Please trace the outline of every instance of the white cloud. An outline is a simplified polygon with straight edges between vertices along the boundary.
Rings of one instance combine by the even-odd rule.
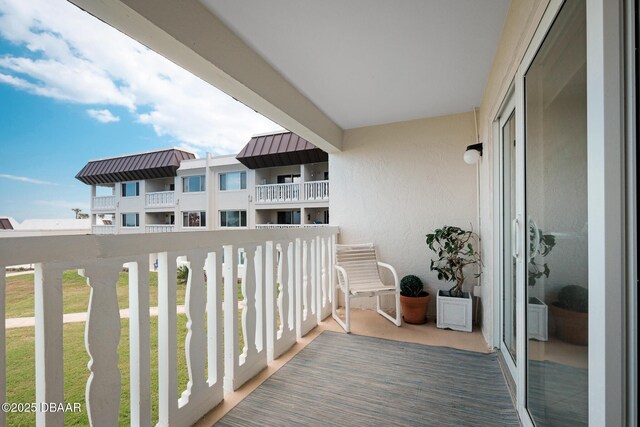
[[[107,123],[116,122],[120,121],[120,117],[116,116],[110,111],[106,109],[96,110],[98,109],[88,109],[87,112],[89,116],[93,118],[102,123]]]
[[[23,182],[40,185],[58,185],[57,183],[26,177],[7,174],[0,174],[0,178],[5,179]]]
[[[179,144],[220,153],[236,152],[246,143],[252,134],[282,129],[277,125],[171,62],[63,0],[0,0],[0,36],[29,50],[29,55],[20,56],[10,55],[0,56],[0,82],[37,95],[86,105],[119,106],[127,108],[138,122],[152,126],[157,135],[172,137]]]

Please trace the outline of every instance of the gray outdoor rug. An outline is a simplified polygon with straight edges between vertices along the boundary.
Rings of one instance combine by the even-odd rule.
[[[219,421],[218,426],[475,426],[519,426],[519,421],[511,400],[495,354],[485,354],[325,331]]]
[[[528,377],[530,386],[528,392],[528,407],[537,426],[553,427],[588,426],[588,369],[573,367],[549,361],[530,361],[529,366],[529,372]]]

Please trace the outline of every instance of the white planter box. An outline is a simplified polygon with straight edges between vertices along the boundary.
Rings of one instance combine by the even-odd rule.
[[[445,291],[439,290],[437,296],[437,328],[447,328],[460,331],[472,332],[472,296],[465,291],[462,298],[452,297],[441,295]]]
[[[548,308],[546,304],[537,298],[534,297],[529,299],[527,316],[528,336],[529,339],[535,339],[541,341],[548,341]]]

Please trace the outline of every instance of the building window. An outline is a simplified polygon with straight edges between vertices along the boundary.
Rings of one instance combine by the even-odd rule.
[[[324,173],[324,178],[325,182],[327,180],[329,180],[329,173],[330,172],[326,171]]]
[[[329,210],[324,210],[323,214],[323,218],[324,224],[329,224]]]
[[[122,193],[122,197],[132,197],[139,196],[140,190],[139,188],[140,186],[139,182],[128,182],[126,183],[122,183],[121,186]]]
[[[205,184],[206,180],[204,175],[200,175],[194,176],[183,177],[183,192],[187,193],[192,192],[204,192],[206,188],[205,189]]]
[[[220,211],[220,227],[247,227],[246,215],[246,211],[242,210],[235,210],[231,211]]]
[[[201,211],[199,212],[183,212],[183,227],[206,227],[206,212]]]
[[[301,215],[300,211],[277,211],[277,224],[301,224]]]
[[[139,227],[139,214],[137,213],[123,213],[122,216],[122,227]]]
[[[300,174],[290,174],[288,175],[278,175],[277,178],[277,183],[279,184],[292,183],[296,183],[300,182]]]
[[[242,190],[246,189],[246,172],[232,172],[220,174],[220,191],[227,191]]]

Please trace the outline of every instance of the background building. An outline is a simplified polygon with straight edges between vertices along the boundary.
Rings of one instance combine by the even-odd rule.
[[[192,153],[176,148],[90,161],[75,177],[91,187],[91,226],[93,234],[115,234],[210,230],[233,228],[278,228],[325,225],[329,223],[329,199],[328,154],[291,132],[282,132],[254,136],[238,155],[197,157]]]

